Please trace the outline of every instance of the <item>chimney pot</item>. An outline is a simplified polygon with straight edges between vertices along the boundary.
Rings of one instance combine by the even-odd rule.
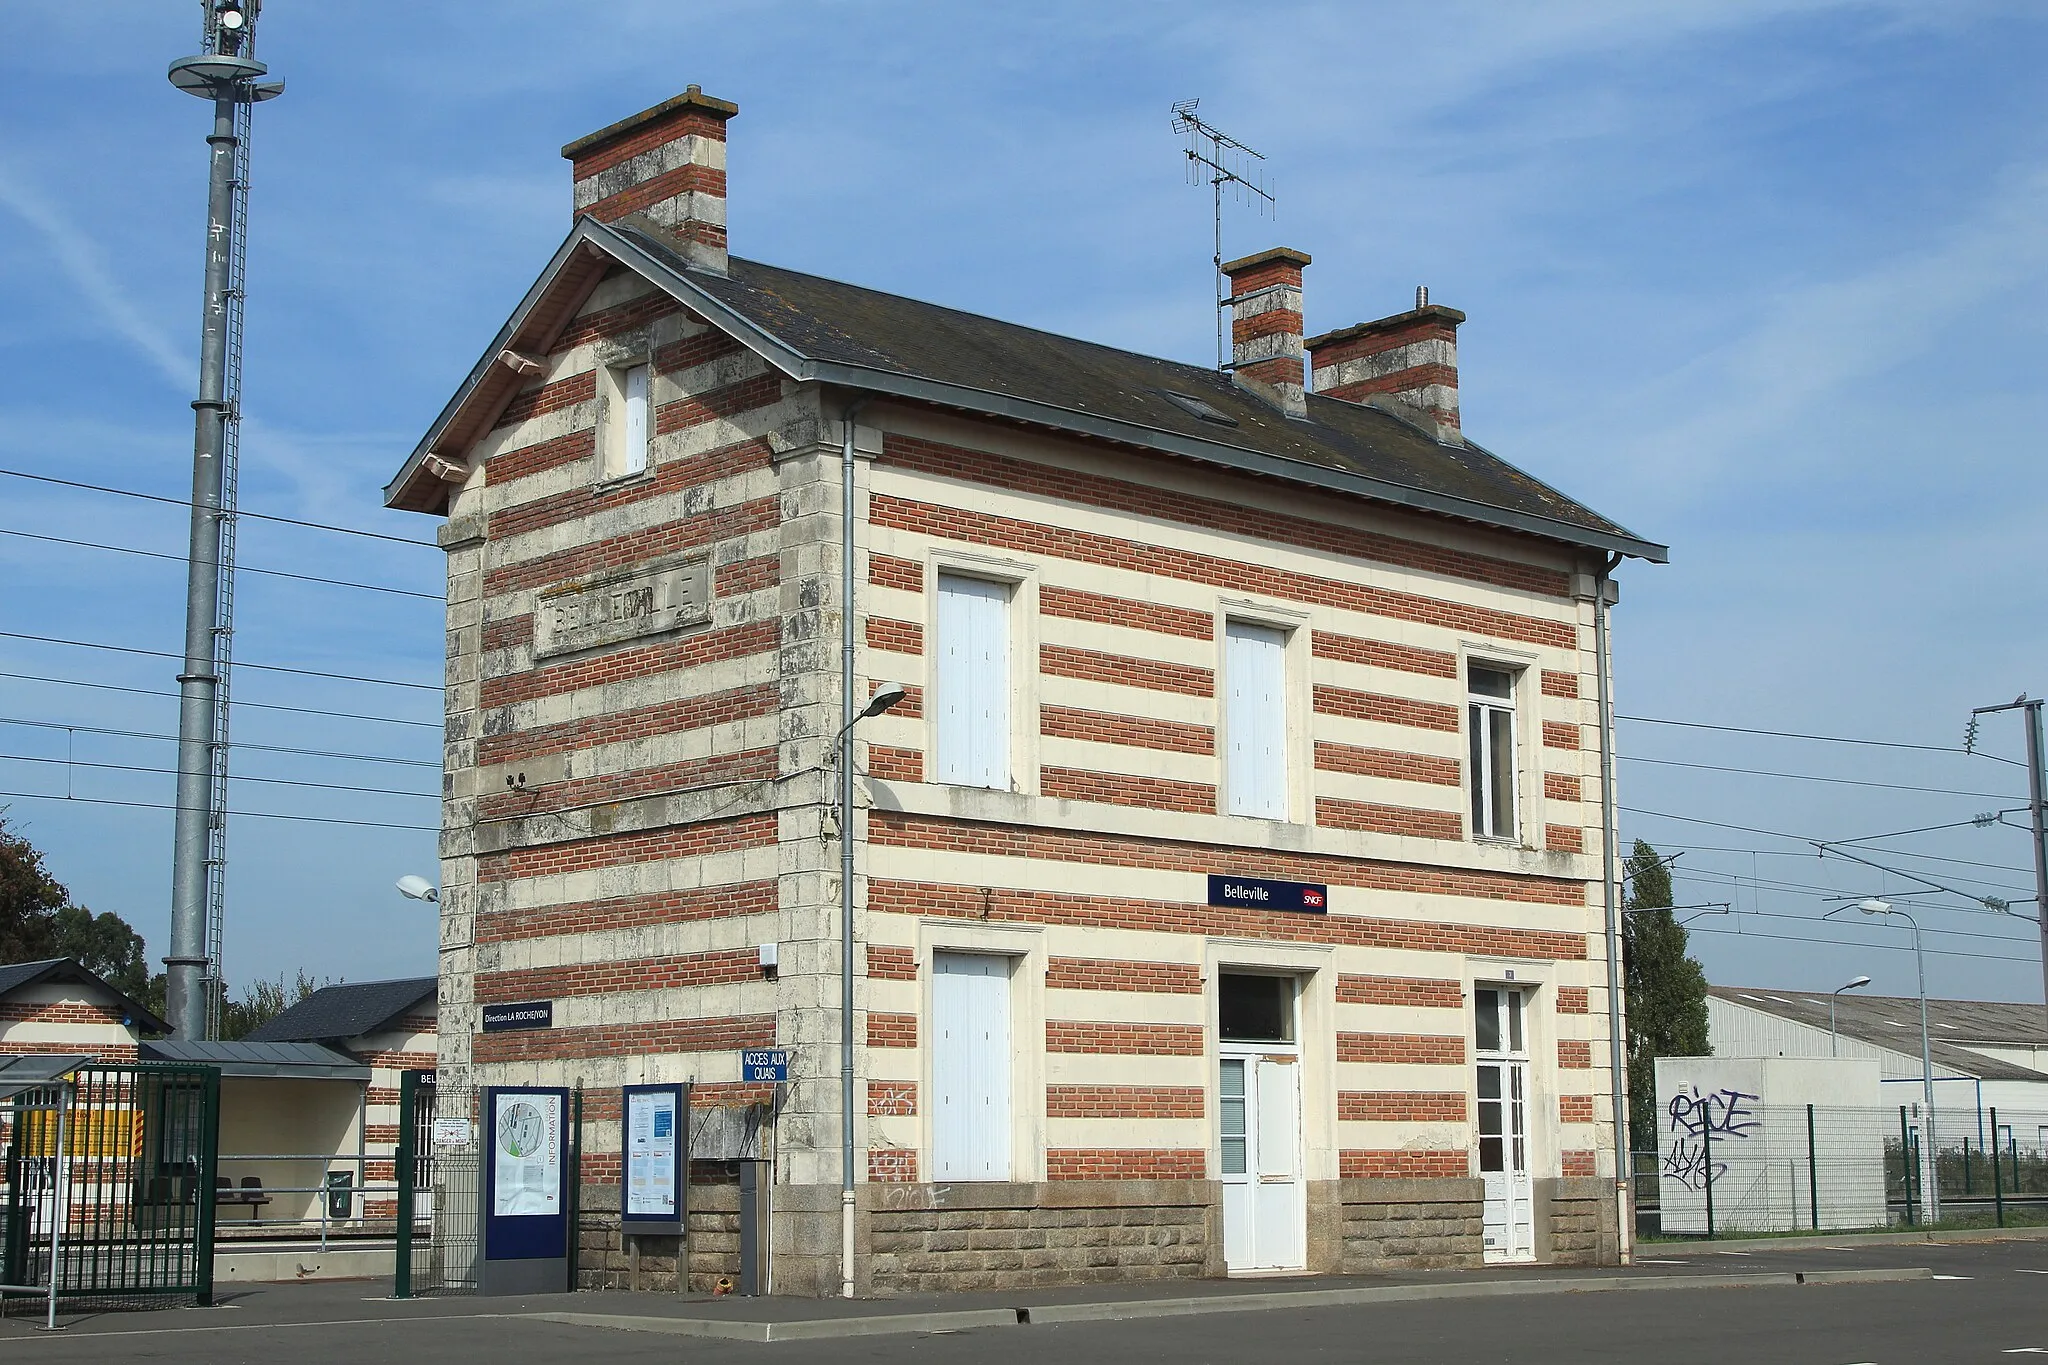
[[[1456,347],[1457,328],[1466,318],[1459,310],[1428,303],[1427,287],[1418,287],[1415,310],[1327,333],[1306,341],[1316,394],[1362,404],[1381,397],[1399,400],[1420,420],[1433,426],[1439,439],[1461,442]]]
[[[563,146],[562,155],[572,163],[575,212],[609,223],[638,211],[680,239],[691,266],[722,275],[727,272],[726,181],[726,122],[738,113],[738,105],[706,95],[694,83],[682,94]]]
[[[1302,299],[1303,268],[1312,262],[1308,253],[1281,246],[1222,264],[1221,269],[1231,282],[1233,358],[1232,373],[1237,383],[1292,417],[1305,417]]]

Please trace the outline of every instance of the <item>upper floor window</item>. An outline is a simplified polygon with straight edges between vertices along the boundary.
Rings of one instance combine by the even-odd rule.
[[[1224,669],[1227,689],[1225,723],[1228,741],[1226,773],[1227,809],[1229,814],[1281,820],[1289,818],[1285,668],[1287,632],[1274,627],[1231,619],[1226,625]]]
[[[604,367],[600,372],[606,388],[604,409],[603,456],[604,478],[618,478],[640,473],[648,467],[651,420],[649,396],[650,366],[644,363]]]
[[[1477,662],[1467,665],[1469,770],[1472,829],[1473,837],[1509,840],[1517,838],[1517,749],[1515,695],[1516,674],[1511,671]]]
[[[936,775],[939,782],[1007,790],[1011,787],[1011,748],[1010,585],[966,576],[942,573],[938,577],[936,711]]]

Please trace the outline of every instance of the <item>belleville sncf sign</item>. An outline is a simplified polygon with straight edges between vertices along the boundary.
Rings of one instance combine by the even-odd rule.
[[[1319,913],[1326,913],[1328,896],[1326,885],[1238,877],[1211,874],[1208,879],[1208,904],[1212,906]]]
[[[540,593],[535,620],[535,654],[537,658],[588,649],[707,622],[710,618],[708,564],[700,557],[599,579],[580,581]]]

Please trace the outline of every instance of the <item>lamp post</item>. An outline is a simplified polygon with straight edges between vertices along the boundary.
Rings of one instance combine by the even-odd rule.
[[[1924,959],[1920,928],[1912,916],[1879,899],[1869,899],[1858,903],[1858,909],[1867,915],[1896,917],[1905,920],[1912,930],[1918,976],[1923,1072],[1924,1121],[1921,1164],[1922,1170],[1922,1214],[1924,1226],[1931,1227],[1938,1221],[1939,1199],[1936,1178],[1937,1170],[1935,1158],[1936,1144],[1934,1096]]]
[[[1860,975],[1830,994],[1830,1056],[1834,1059],[1838,1054],[1838,1040],[1836,1020],[1836,1006],[1840,994],[1869,985],[1872,979],[1866,975]]]
[[[848,717],[835,742],[840,769],[839,829],[841,860],[841,1047],[842,1199],[841,1296],[853,1298],[855,1289],[856,1172],[854,1162],[854,1106],[856,1086],[854,1032],[854,978],[853,963],[855,896],[854,814],[855,810],[853,760],[854,730],[859,721],[884,712],[904,699],[907,690],[899,683],[881,682],[865,706],[856,713],[852,707],[852,660],[848,654],[845,699]],[[846,639],[852,640],[850,596],[846,610]],[[847,557],[851,563],[851,519],[847,526]]]

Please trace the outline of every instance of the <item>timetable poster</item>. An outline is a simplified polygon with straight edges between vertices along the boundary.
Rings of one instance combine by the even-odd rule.
[[[626,1218],[671,1219],[677,1217],[678,1192],[676,1187],[679,1089],[652,1089],[627,1092],[627,1188],[625,1214]]]

